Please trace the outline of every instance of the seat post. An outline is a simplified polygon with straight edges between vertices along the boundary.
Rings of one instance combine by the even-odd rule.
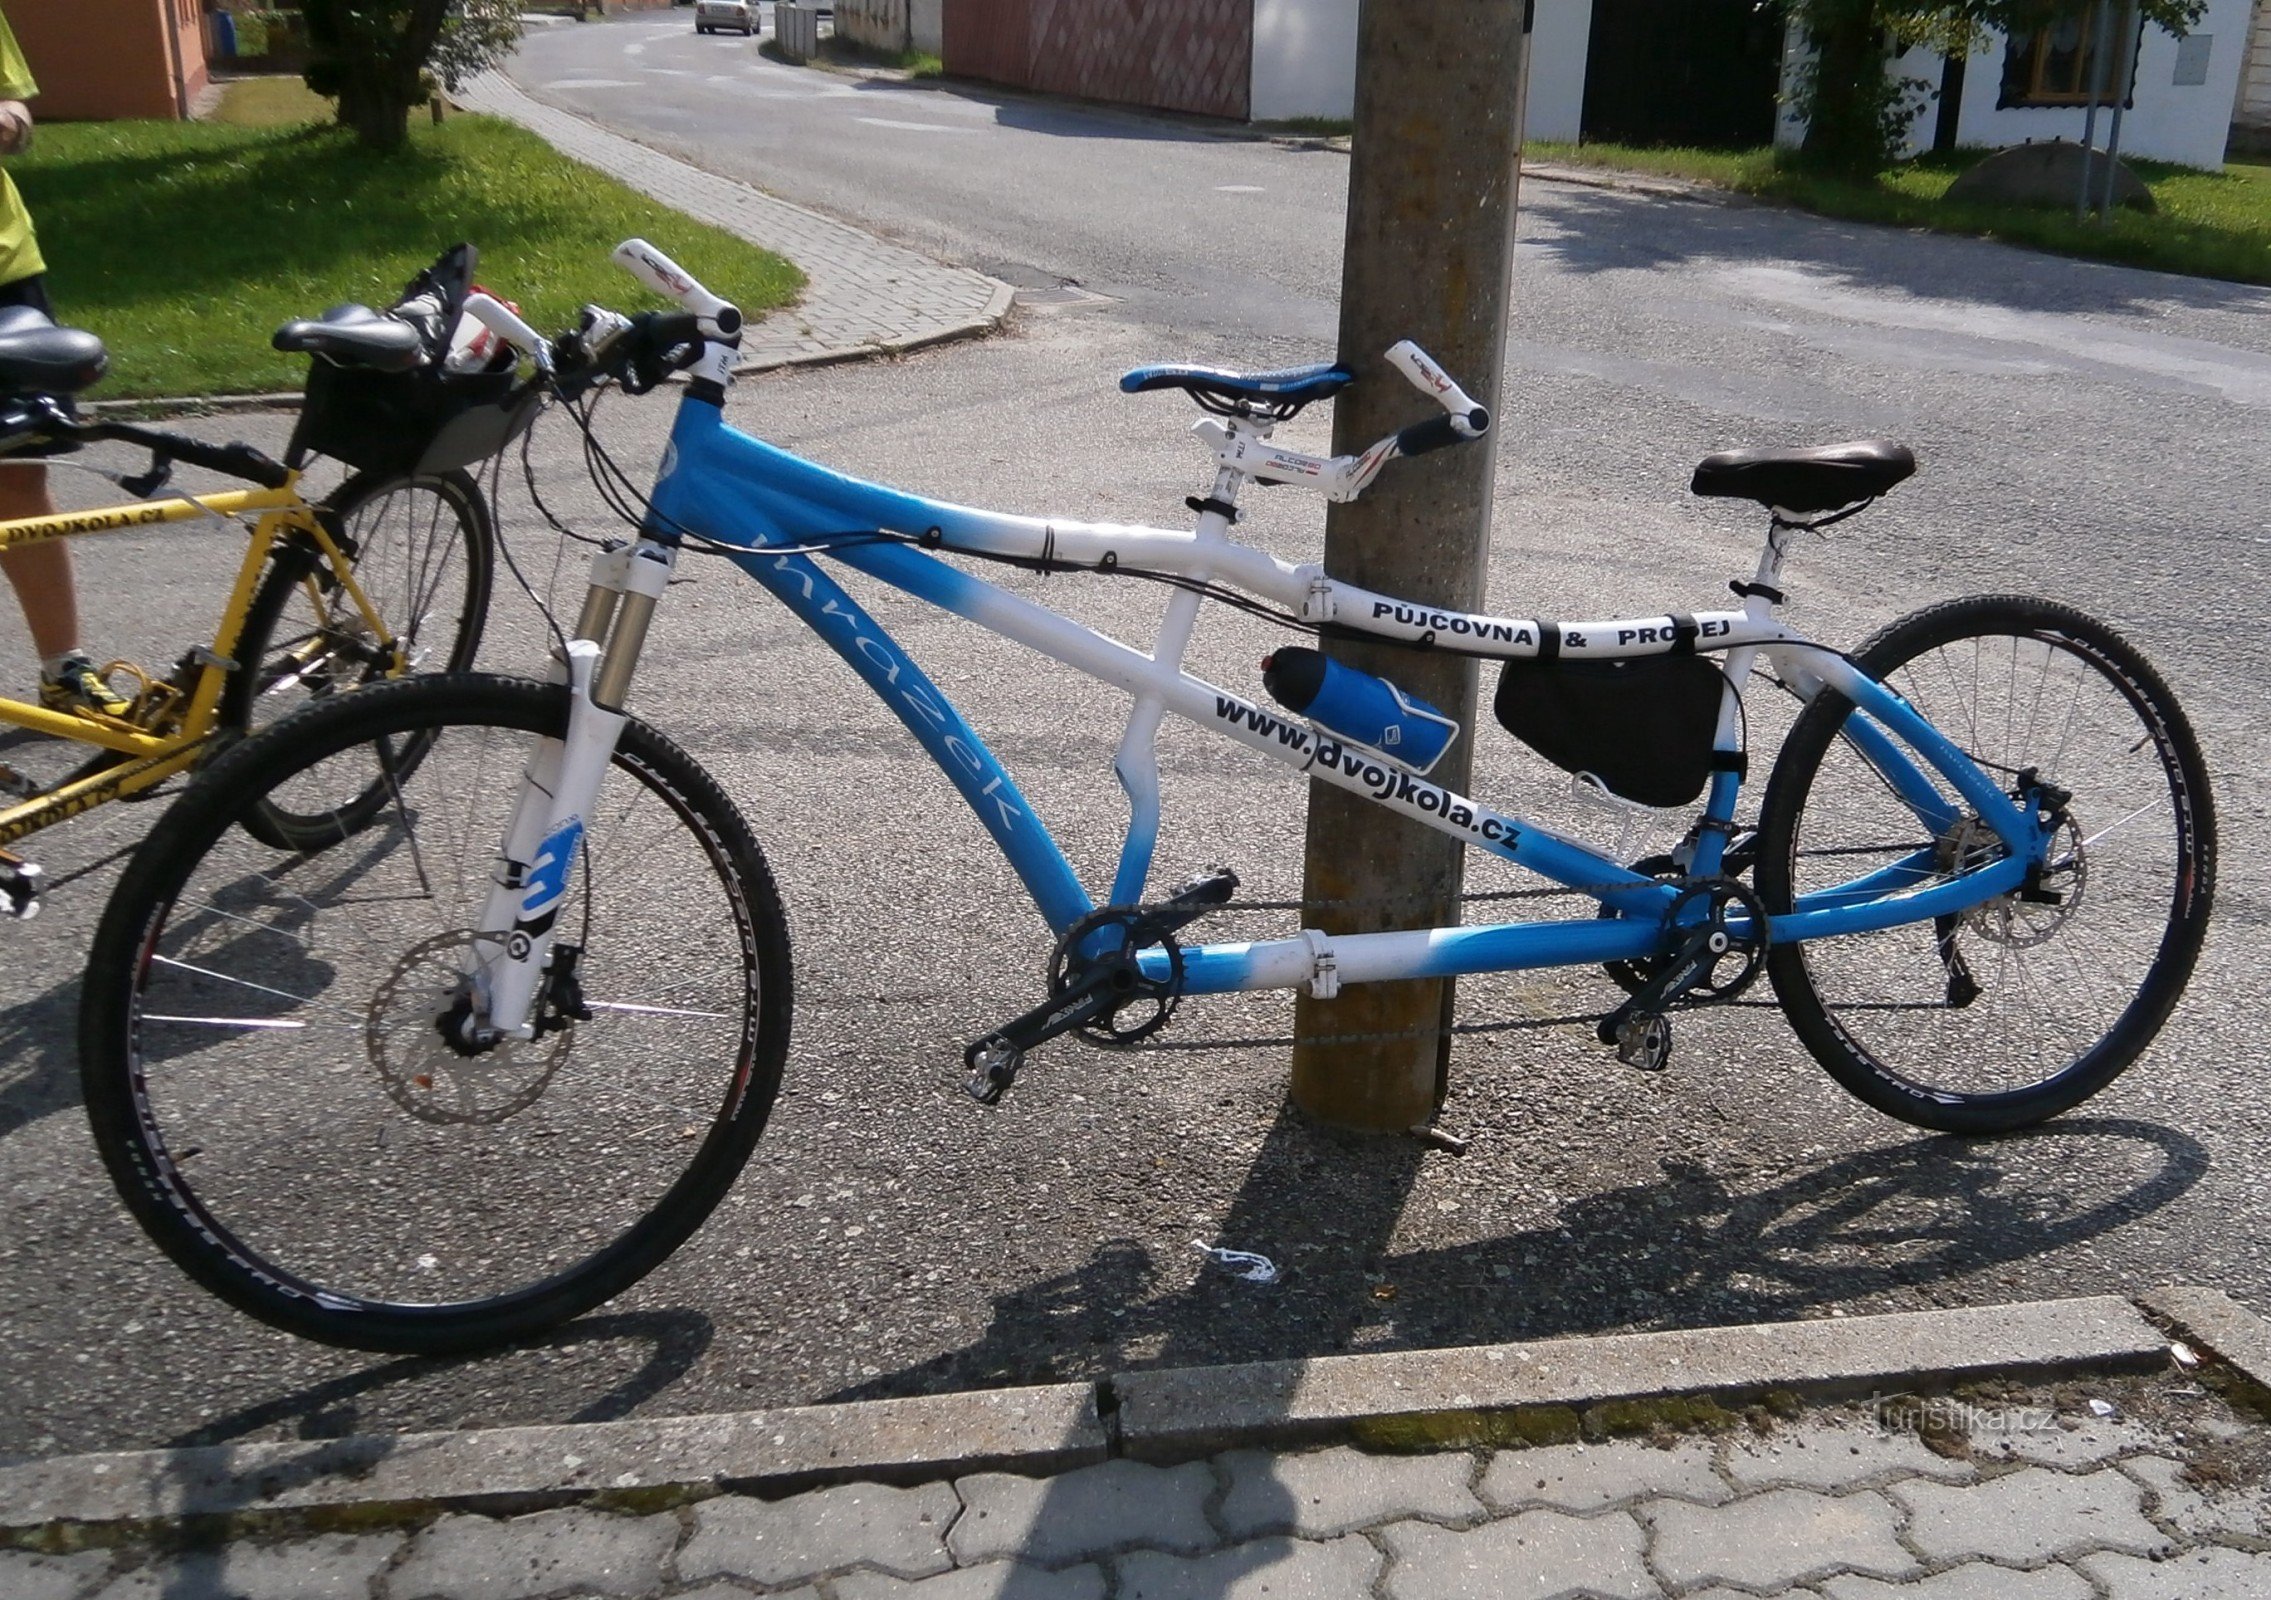
[[[1128,723],[1115,753],[1114,772],[1129,800],[1130,823],[1115,876],[1109,904],[1130,905],[1141,902],[1160,825],[1160,789],[1156,739],[1165,711],[1164,697],[1155,690],[1139,694],[1131,705]],[[1193,537],[1200,547],[1227,544],[1246,474],[1219,463],[1210,496],[1191,502],[1199,514]],[[1152,658],[1163,671],[1180,671],[1203,598],[1188,588],[1171,591]],[[1266,438],[1269,426],[1236,416],[1227,423],[1232,430],[1257,429]],[[1203,583],[1212,573],[1204,561],[1193,564],[1189,576]]]

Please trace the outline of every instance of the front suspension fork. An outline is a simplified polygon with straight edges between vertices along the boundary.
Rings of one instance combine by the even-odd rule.
[[[462,1047],[480,1049],[509,1039],[532,1040],[539,1030],[538,1004],[552,961],[560,911],[570,895],[587,826],[627,716],[622,709],[653,611],[675,563],[675,549],[644,538],[632,547],[602,552],[593,562],[590,585],[575,635],[555,654],[549,680],[568,687],[571,704],[565,736],[542,740],[530,757],[470,948],[463,959],[472,1004],[457,1010]]]

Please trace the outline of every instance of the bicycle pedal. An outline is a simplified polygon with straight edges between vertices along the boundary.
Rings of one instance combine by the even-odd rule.
[[[971,1073],[962,1086],[980,1105],[997,1106],[1013,1085],[1024,1053],[998,1034],[994,1034],[973,1043],[965,1051],[965,1062]]]
[[[1671,1051],[1672,1031],[1669,1019],[1661,1013],[1644,1011],[1631,1014],[1617,1025],[1615,1041],[1619,1062],[1647,1072],[1661,1072],[1667,1068]]]
[[[1224,866],[1202,872],[1174,890],[1162,901],[1138,908],[1143,919],[1155,927],[1172,931],[1230,902],[1240,882],[1234,870]]]
[[[0,915],[13,920],[28,921],[36,917],[43,907],[39,891],[44,872],[36,863],[10,860],[0,863]]]

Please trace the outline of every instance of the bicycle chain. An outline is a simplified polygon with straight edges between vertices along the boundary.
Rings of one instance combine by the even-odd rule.
[[[1454,1023],[1435,1027],[1328,1034],[1297,1039],[1291,1035],[1251,1038],[1142,1042],[1120,1048],[1132,1054],[1148,1051],[1185,1051],[1398,1042],[1593,1024],[1610,1013],[1606,1011],[1550,1018],[1512,1018]],[[1391,902],[1375,899],[1235,901],[1209,914],[1209,920],[1241,913],[1291,912],[1382,907]],[[1460,904],[1590,896],[1595,897],[1631,886],[1623,883],[1594,884],[1461,893]],[[1720,1008],[1754,1006],[1775,1009],[1774,1001],[1739,1001],[1724,1002]]]

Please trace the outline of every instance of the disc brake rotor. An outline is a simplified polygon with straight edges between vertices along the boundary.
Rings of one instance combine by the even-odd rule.
[[[413,945],[395,964],[373,995],[365,1027],[366,1050],[386,1095],[411,1116],[428,1123],[488,1125],[502,1122],[535,1103],[566,1059],[574,1030],[555,1031],[536,1041],[506,1040],[478,1054],[465,1055],[452,1048],[437,1029],[436,1018],[465,996],[460,958],[474,940],[470,932],[454,929]]]

